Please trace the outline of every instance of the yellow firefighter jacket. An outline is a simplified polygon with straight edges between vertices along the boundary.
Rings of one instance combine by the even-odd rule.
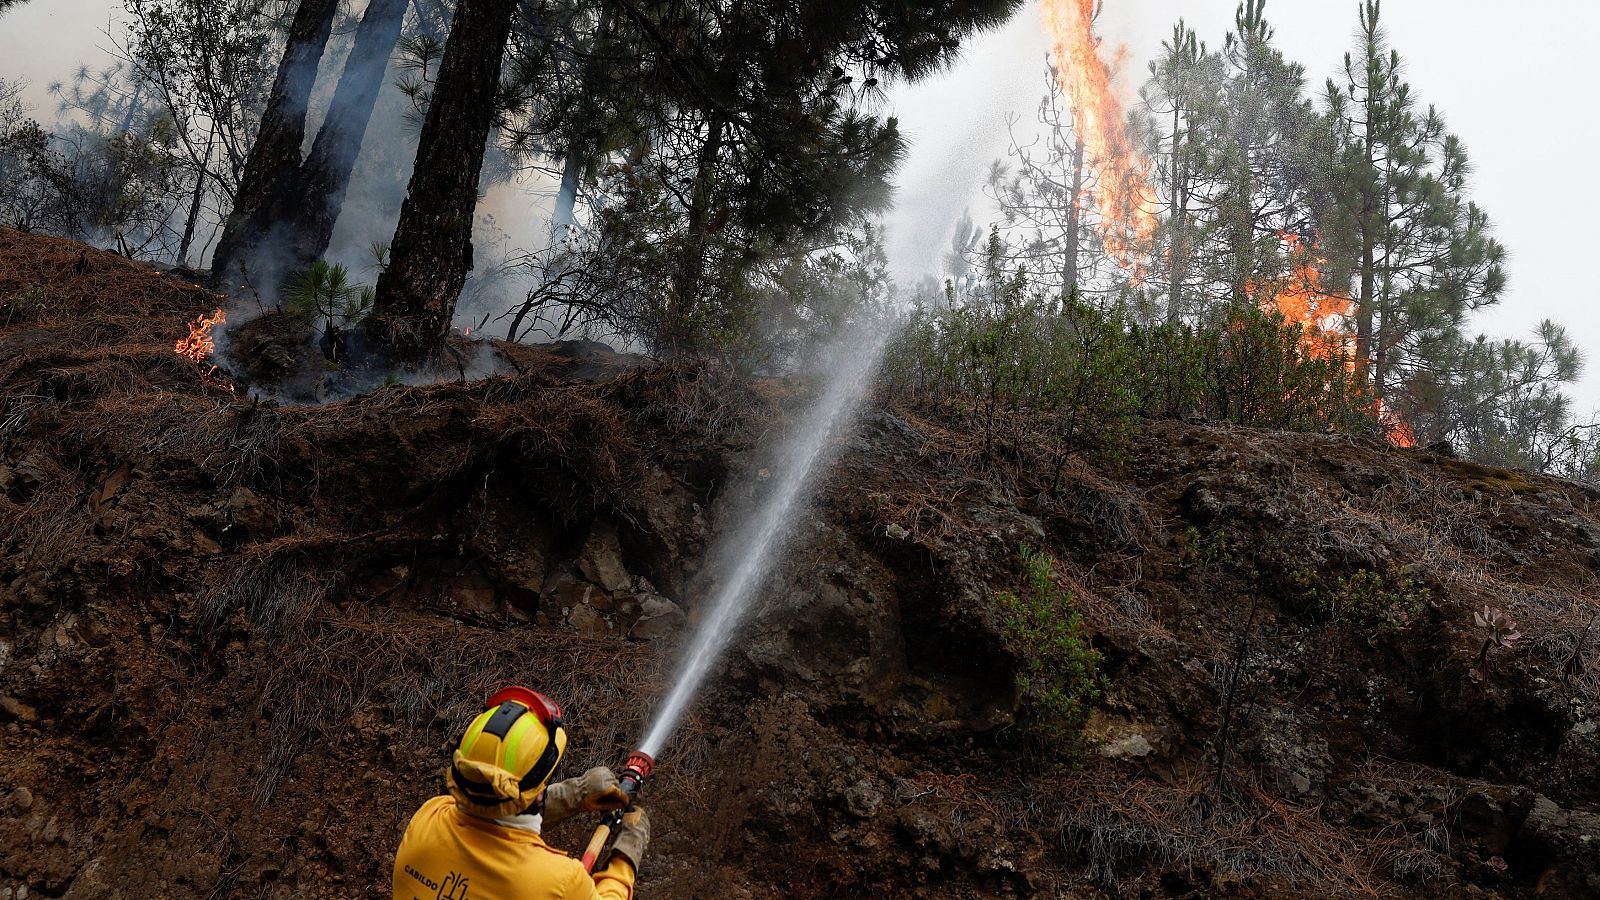
[[[454,797],[440,796],[427,801],[413,817],[397,850],[393,872],[393,900],[631,900],[635,878],[633,866],[621,855],[614,855],[608,867],[590,876],[579,861],[547,845],[539,835],[475,817],[457,809]]]

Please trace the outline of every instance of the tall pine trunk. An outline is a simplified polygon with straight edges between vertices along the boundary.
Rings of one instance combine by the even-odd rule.
[[[1378,177],[1375,140],[1371,132],[1372,125],[1368,124],[1363,144],[1365,171],[1361,174],[1372,179],[1372,183],[1364,188],[1359,221],[1361,259],[1359,277],[1359,304],[1357,310],[1356,361],[1358,377],[1371,379],[1372,343],[1375,323],[1377,263],[1376,258],[1378,202]],[[1370,124],[1374,111],[1369,102],[1366,113]]]
[[[690,326],[704,278],[704,255],[710,211],[711,180],[714,176],[716,163],[721,152],[725,125],[719,113],[712,113],[708,118],[706,136],[698,151],[695,179],[689,205],[686,238],[675,279],[674,302],[669,308],[669,320],[665,324],[664,343],[675,349],[684,349],[693,343]]]
[[[1169,303],[1166,320],[1168,324],[1175,325],[1181,321],[1185,302],[1185,290],[1188,273],[1189,251],[1189,217],[1190,183],[1182,142],[1185,138],[1181,108],[1175,104],[1173,113],[1171,166],[1172,176],[1172,197],[1169,227],[1172,233],[1169,254]]]
[[[371,0],[363,15],[329,109],[302,169],[301,189],[294,199],[288,231],[293,241],[294,269],[304,268],[325,255],[338,220],[354,168],[382,86],[392,52],[400,36],[409,0]]]
[[[486,143],[493,123],[502,62],[515,0],[459,0],[420,138],[416,162],[390,250],[390,262],[378,279],[374,313],[375,335],[396,361],[421,361],[440,346],[472,264],[471,231]]]
[[[240,183],[213,257],[212,285],[225,290],[238,286],[238,280],[255,268],[255,255],[284,202],[295,195],[309,99],[338,5],[337,0],[301,0],[291,21],[285,49],[255,141],[245,163]]]
[[[1082,206],[1085,177],[1085,145],[1081,135],[1076,141],[1072,155],[1073,173],[1065,239],[1067,243],[1064,262],[1063,301],[1063,312],[1067,311],[1071,302],[1077,301],[1081,252]]]

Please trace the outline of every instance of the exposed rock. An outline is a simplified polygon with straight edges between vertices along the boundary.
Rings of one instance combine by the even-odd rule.
[[[1260,728],[1259,751],[1276,782],[1288,795],[1297,799],[1320,796],[1325,791],[1327,775],[1332,766],[1327,739],[1308,731],[1291,711],[1284,707],[1275,706],[1267,710]]]
[[[846,807],[851,814],[862,819],[870,819],[876,816],[881,808],[884,800],[882,792],[870,779],[861,779],[847,789],[844,796]]]
[[[608,526],[595,526],[577,561],[578,569],[587,580],[607,591],[615,593],[633,589],[633,579],[623,562],[620,544],[615,529]]]
[[[1101,755],[1112,759],[1141,758],[1150,755],[1153,751],[1152,745],[1144,735],[1135,732],[1107,742],[1100,745],[1096,751]]]
[[[1469,792],[1456,808],[1456,827],[1477,842],[1484,857],[1496,857],[1504,855],[1533,804],[1533,794],[1524,790],[1508,790],[1480,787]]]
[[[581,604],[572,608],[567,617],[567,621],[581,636],[593,638],[597,638],[609,636],[611,632],[610,624],[600,613],[590,606]]]
[[[640,613],[629,633],[632,638],[645,641],[663,638],[679,631],[686,622],[686,615],[679,606],[666,598],[652,594],[645,594],[639,596]]]
[[[89,512],[97,518],[103,515],[112,505],[113,500],[122,492],[130,480],[132,469],[130,465],[123,464],[112,471],[89,498]]]
[[[32,793],[26,786],[17,786],[7,796],[5,800],[5,806],[8,810],[10,815],[19,815],[27,812],[32,808],[34,800]]]
[[[1542,896],[1575,897],[1600,897],[1600,814],[1562,809],[1547,797],[1540,795],[1535,798],[1511,849],[1515,861],[1536,866],[1540,873],[1538,877],[1539,891]]]
[[[499,610],[498,594],[494,583],[486,577],[477,573],[469,573],[458,577],[450,584],[449,593],[451,602],[466,611],[479,614],[492,614]]]
[[[278,523],[278,516],[271,506],[258,495],[247,487],[239,486],[232,493],[225,504],[225,508],[232,523],[243,527],[253,536],[264,537],[276,530]]]
[[[569,571],[560,571],[550,576],[544,586],[544,601],[546,611],[555,618],[564,619],[572,609],[582,606],[603,609],[610,609],[610,597],[590,583],[581,579]]]
[[[20,721],[26,723],[32,723],[38,721],[38,713],[33,707],[10,696],[0,696],[0,714],[8,719]]]
[[[907,807],[900,810],[896,820],[899,827],[913,845],[920,850],[943,856],[953,855],[958,851],[959,844],[948,823],[944,821],[927,809],[919,807]]]

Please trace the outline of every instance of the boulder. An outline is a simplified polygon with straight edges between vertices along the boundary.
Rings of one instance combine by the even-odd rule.
[[[663,638],[677,632],[686,622],[686,615],[678,605],[660,595],[644,594],[639,597],[640,613],[630,632],[630,637],[637,640],[645,641]]]
[[[1539,896],[1558,897],[1600,897],[1600,813],[1564,809],[1547,797],[1538,794],[1510,849],[1513,865],[1536,867]]]
[[[593,607],[586,605],[579,605],[572,608],[567,617],[567,621],[581,636],[593,638],[608,637],[611,633],[610,623],[597,611]]]
[[[632,590],[634,581],[624,565],[619,541],[615,530],[607,526],[596,526],[579,556],[577,563],[579,571],[585,579],[611,593]]]

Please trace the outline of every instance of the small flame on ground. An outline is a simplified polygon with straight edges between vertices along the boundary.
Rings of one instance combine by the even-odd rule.
[[[176,342],[175,352],[194,363],[200,370],[202,379],[208,384],[230,392],[234,392],[234,386],[218,376],[220,368],[209,361],[216,349],[212,332],[214,327],[227,321],[223,310],[219,308],[210,316],[201,315],[190,323],[188,335]]]
[[[1124,106],[1113,88],[1113,74],[1126,53],[1119,51],[1109,63],[1101,54],[1101,41],[1092,34],[1097,0],[1046,0],[1043,4],[1044,26],[1051,40],[1056,79],[1071,106],[1075,134],[1084,143],[1086,164],[1096,175],[1086,192],[1100,216],[1099,226],[1106,253],[1123,268],[1138,271],[1141,248],[1151,246],[1159,223],[1155,211],[1158,199],[1150,178],[1150,166],[1128,136]]]

